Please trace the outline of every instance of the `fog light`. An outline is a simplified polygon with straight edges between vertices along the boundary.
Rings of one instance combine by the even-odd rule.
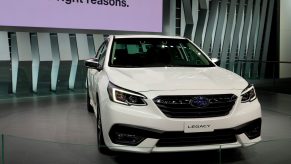
[[[261,132],[261,126],[256,125],[258,126],[249,127],[245,133],[249,139],[254,139],[260,136]]]
[[[117,144],[126,145],[135,146],[141,143],[145,138],[134,134],[119,132],[115,132],[114,135],[112,135],[110,136],[113,143]]]
[[[260,136],[261,134],[261,125],[262,121],[261,119],[257,119],[242,126],[237,129],[237,133],[240,134],[244,133],[249,139],[254,139]]]

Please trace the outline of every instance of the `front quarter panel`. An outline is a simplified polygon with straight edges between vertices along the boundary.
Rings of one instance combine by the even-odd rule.
[[[99,75],[94,77],[94,82],[96,87],[95,94],[95,96],[97,92],[99,97],[99,102],[102,103],[107,99],[109,98],[108,96],[107,89],[109,81],[107,74],[104,70],[100,72]]]

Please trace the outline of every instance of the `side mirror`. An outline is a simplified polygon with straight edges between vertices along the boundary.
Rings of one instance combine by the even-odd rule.
[[[217,65],[218,66],[220,66],[220,60],[217,58],[211,58],[211,61]]]
[[[95,69],[99,71],[103,70],[102,69],[102,67],[96,58],[91,58],[93,59],[89,59],[85,61],[85,66],[88,68]]]

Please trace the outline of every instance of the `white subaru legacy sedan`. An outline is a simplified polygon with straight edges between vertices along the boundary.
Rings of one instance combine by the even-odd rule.
[[[100,47],[95,58],[87,60],[85,64],[88,69],[87,80],[87,107],[89,112],[94,112],[97,119],[97,137],[99,150],[103,153],[110,151],[121,151],[142,153],[163,152],[195,151],[233,148],[255,144],[261,140],[261,106],[256,96],[255,87],[236,74],[217,66],[219,60],[210,58],[190,40],[180,37],[176,37],[145,35],[121,35],[119,36],[109,36]]]

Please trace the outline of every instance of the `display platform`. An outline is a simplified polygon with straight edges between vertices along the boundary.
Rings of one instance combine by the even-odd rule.
[[[3,134],[0,141],[1,149],[0,157],[2,163],[25,164],[41,163],[74,164],[80,163],[85,164],[89,163],[102,164],[124,164],[167,163],[171,164],[178,163],[246,163],[250,164],[255,163],[291,163],[291,112],[290,108],[291,104],[291,95],[272,93],[273,92],[257,91],[259,100],[261,102],[263,115],[262,135],[263,141],[255,145],[250,147],[234,149],[179,153],[146,154],[137,154],[119,153],[108,155],[100,154],[97,149],[96,132],[96,123],[95,116],[87,112],[86,107],[86,95],[82,92],[59,95],[54,95],[0,99],[0,134]]]

